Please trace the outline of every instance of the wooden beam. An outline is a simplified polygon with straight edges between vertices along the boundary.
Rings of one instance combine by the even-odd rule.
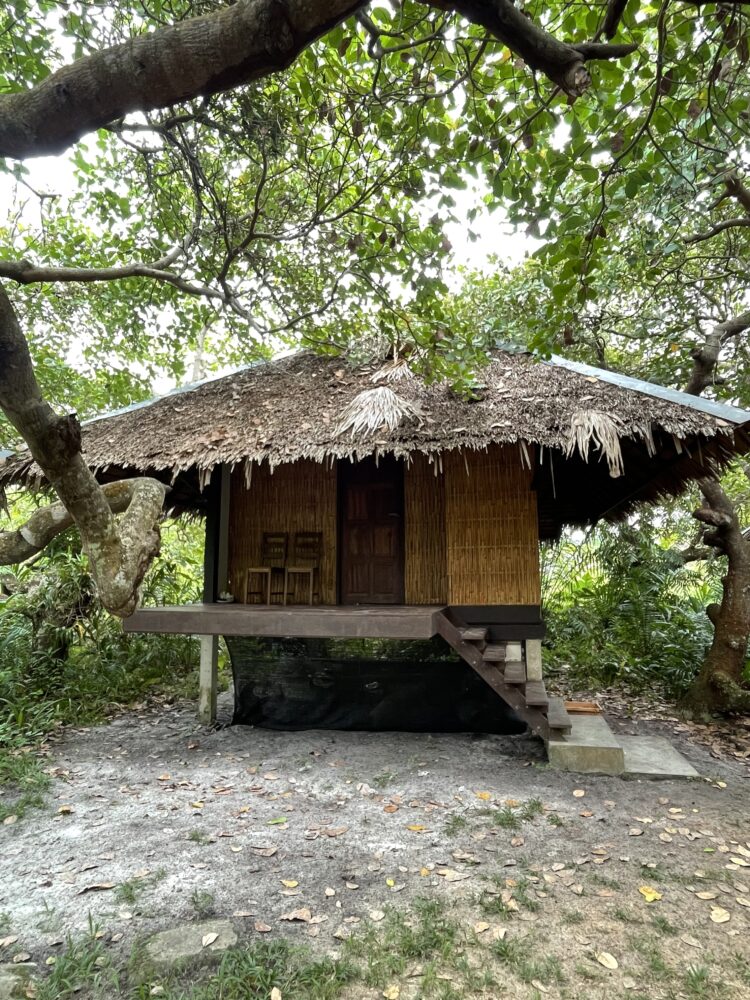
[[[436,634],[433,619],[437,609],[433,606],[379,606],[375,607],[250,605],[217,603],[179,606],[142,608],[123,622],[126,632],[177,634],[320,638],[362,638],[428,639]]]

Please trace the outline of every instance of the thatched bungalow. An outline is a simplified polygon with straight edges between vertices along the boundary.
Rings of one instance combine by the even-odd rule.
[[[750,413],[558,358],[540,363],[524,352],[498,352],[482,374],[484,388],[469,402],[441,383],[426,384],[403,363],[387,362],[354,368],[342,359],[303,353],[250,367],[84,423],[84,455],[102,481],[147,473],[169,483],[168,506],[174,511],[205,512],[207,530],[205,597],[203,605],[140,609],[125,625],[127,630],[238,637],[429,639],[438,635],[542,736],[569,724],[562,703],[548,697],[542,680],[539,542],[557,537],[563,527],[623,518],[639,504],[678,494],[688,483],[750,447]],[[22,453],[0,465],[0,483],[30,481],[35,469]],[[205,641],[203,715],[212,716],[215,639]]]

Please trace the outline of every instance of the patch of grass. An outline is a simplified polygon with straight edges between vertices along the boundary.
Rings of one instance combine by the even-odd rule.
[[[212,842],[212,839],[202,831],[197,829],[191,829],[187,836],[188,841],[204,846]]]
[[[191,893],[190,902],[192,907],[199,919],[204,919],[214,914],[215,910],[215,895],[209,891],[196,889]]]
[[[499,809],[487,810],[490,816],[493,824],[504,829],[517,830],[520,825],[520,821],[519,817],[512,808],[505,806]]]
[[[678,933],[678,929],[671,924],[668,919],[661,915],[655,915],[652,919],[652,926],[661,934],[667,936],[672,936]]]
[[[15,816],[20,820],[30,809],[44,806],[44,794],[50,785],[50,778],[43,770],[39,761],[33,754],[16,750],[0,750],[0,787],[7,787],[9,802],[0,802],[0,823],[10,816]]]
[[[141,878],[133,878],[122,883],[116,887],[114,897],[118,902],[133,905],[142,894],[156,885],[166,877],[166,869],[160,867],[156,872]]]
[[[227,952],[206,986],[193,986],[189,993],[177,992],[166,994],[167,1000],[214,1000],[267,1000],[275,986],[285,1000],[334,1000],[342,995],[343,988],[351,981],[354,971],[348,963],[327,958],[314,959],[306,951],[296,948],[281,939]]]
[[[585,918],[583,913],[577,910],[571,910],[567,911],[562,911],[561,918],[562,922],[567,925],[578,925],[584,922]]]
[[[734,955],[733,963],[737,976],[743,984],[750,986],[750,959],[746,954],[738,953]]]
[[[86,993],[97,991],[98,995],[107,996],[117,987],[118,976],[106,951],[104,944],[96,936],[96,927],[90,922],[88,935],[75,941],[68,938],[64,949],[51,969],[49,976],[39,981],[36,996],[38,1000],[62,1000],[80,995],[85,989]]]
[[[654,979],[663,980],[671,978],[673,974],[672,971],[665,961],[658,946],[639,938],[632,942],[634,949],[640,953],[643,958],[649,973]]]
[[[535,956],[533,952],[533,944],[527,939],[511,939],[507,938],[493,943],[492,950],[496,958],[505,965],[523,982],[528,984],[535,980],[545,985],[552,983],[560,984],[565,981],[562,968],[558,959],[551,955]]]
[[[560,827],[564,825],[564,820],[556,813],[551,813],[547,815],[547,822],[551,825],[555,827]]]
[[[641,922],[637,916],[630,911],[625,909],[622,907],[617,907],[613,912],[613,916],[618,920],[624,923],[639,923]]]
[[[449,817],[444,829],[447,836],[455,836],[462,831],[468,826],[468,821],[465,816],[458,814],[454,814]]]
[[[382,989],[392,977],[403,973],[409,962],[431,960],[447,961],[452,956],[458,940],[458,928],[447,916],[444,905],[436,900],[417,900],[409,917],[395,911],[388,911],[382,924],[368,928],[345,943],[345,956],[362,961],[361,976],[366,985]]]
[[[689,965],[686,970],[683,979],[683,988],[689,997],[702,998],[709,996],[713,990],[710,973],[709,969],[704,966],[694,965]]]
[[[396,780],[397,776],[395,773],[389,771],[385,771],[371,778],[371,782],[374,787],[382,790],[386,788]]]
[[[518,814],[522,822],[529,822],[544,812],[544,805],[541,799],[537,798],[533,798],[524,803],[519,809]]]

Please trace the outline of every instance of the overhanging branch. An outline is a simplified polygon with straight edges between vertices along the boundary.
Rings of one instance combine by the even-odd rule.
[[[145,112],[235,88],[288,67],[308,45],[367,4],[353,0],[238,0],[220,10],[168,26],[78,59],[24,92],[0,95],[0,156],[19,159],[62,152],[87,133],[136,111]],[[425,6],[459,13],[474,23],[485,27],[535,70],[542,72],[565,92],[578,97],[591,83],[585,64],[592,60],[621,58],[634,51],[637,45],[609,45],[597,42],[573,44],[560,41],[531,20],[509,0],[460,0],[456,4],[437,0],[420,0]]]

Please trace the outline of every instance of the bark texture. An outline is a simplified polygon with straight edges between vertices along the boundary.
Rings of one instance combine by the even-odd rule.
[[[0,405],[8,418],[27,443],[32,455],[63,504],[37,513],[19,532],[7,532],[0,536],[0,563],[12,563],[28,558],[74,521],[78,528],[103,605],[112,613],[123,616],[132,613],[137,603],[139,587],[148,566],[159,549],[159,523],[165,492],[164,485],[148,477],[114,484],[106,490],[99,485],[82,457],[79,425],[74,415],[58,416],[43,399],[34,375],[29,350],[11,303],[4,290],[0,286]],[[113,509],[125,511],[118,523],[114,520]]]
[[[750,635],[750,539],[745,537],[733,503],[716,480],[706,479],[699,483],[705,504],[692,515],[704,526],[702,537],[704,545],[718,551],[727,558],[727,571],[722,580],[723,595],[721,603],[710,605],[706,610],[714,628],[712,644],[700,671],[687,696],[686,703],[698,712],[733,711],[750,711],[750,690],[742,686],[742,677],[747,658]],[[705,389],[720,382],[716,372],[722,349],[730,339],[737,337],[750,328],[750,310],[716,325],[706,337],[704,343],[692,351],[693,369],[685,391],[696,396],[701,395]],[[750,195],[734,174],[729,179],[736,183],[734,189],[725,178],[728,191],[744,205],[743,196],[750,204]]]
[[[727,557],[727,572],[722,581],[723,592],[721,603],[710,605],[706,611],[714,626],[714,638],[697,679],[690,692],[689,703],[698,711],[750,712],[750,691],[741,684],[747,658],[750,629],[750,544],[745,538],[734,506],[716,480],[703,480],[700,484],[705,503],[693,516],[706,527],[703,533],[704,542],[718,550]]]
[[[59,153],[89,132],[137,110],[143,112],[228,90],[289,66],[305,48],[341,21],[368,5],[360,0],[239,0],[218,11],[177,23],[82,58],[57,71],[29,90],[0,96],[0,155],[17,159]],[[425,6],[455,11],[492,32],[531,67],[543,73],[567,93],[577,97],[591,85],[585,63],[591,60],[619,58],[635,50],[636,45],[609,45],[597,42],[565,43],[538,26],[509,0],[461,0],[453,3],[440,0],[421,0]]]

